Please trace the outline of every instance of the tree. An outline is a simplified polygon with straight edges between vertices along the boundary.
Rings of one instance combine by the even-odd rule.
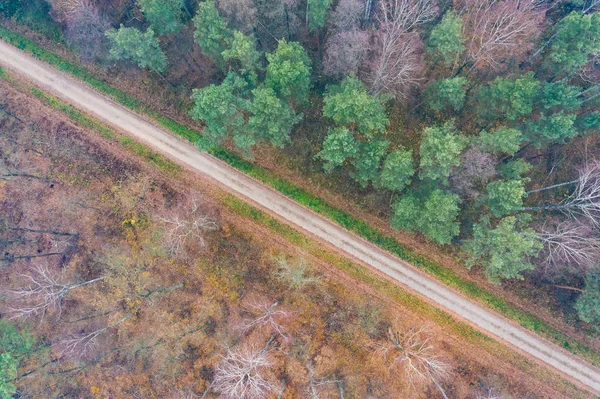
[[[473,227],[473,238],[464,245],[469,255],[467,265],[468,269],[477,264],[482,265],[486,276],[491,282],[498,283],[503,279],[508,279],[512,278],[523,279],[521,272],[534,269],[534,265],[530,262],[530,258],[536,257],[542,247],[534,231],[526,227],[528,219],[524,217],[518,218],[514,216],[504,217],[494,229],[487,217],[482,218],[480,222]]]
[[[518,160],[513,160],[501,165],[499,170],[502,176],[506,179],[512,180],[516,179],[516,180],[520,179],[525,175],[532,169],[532,165],[528,163],[522,159],[516,159]]]
[[[323,72],[327,75],[336,78],[341,78],[348,75],[357,75],[360,67],[365,60],[369,49],[369,32],[358,30],[351,30],[349,31],[340,31],[330,36],[327,41],[325,54],[323,62]]]
[[[270,340],[264,349],[257,349],[249,346],[245,346],[229,349],[215,370],[215,377],[213,383],[214,388],[221,393],[222,397],[229,399],[258,399],[267,398],[270,393],[275,390],[275,386],[265,377],[265,371],[271,364],[268,355],[267,348]]]
[[[307,21],[309,25],[311,31],[313,31],[323,27],[326,21],[329,10],[332,0],[307,0]]]
[[[499,180],[489,183],[487,186],[487,201],[492,215],[498,218],[518,210],[523,206],[523,199],[526,195],[525,188],[524,189],[525,180]]]
[[[426,43],[426,50],[428,54],[434,61],[449,65],[455,63],[460,55],[465,51],[465,45],[462,32],[463,30],[463,22],[460,16],[457,16],[455,12],[451,10],[444,14],[444,16],[439,24],[434,26]]]
[[[445,185],[453,167],[458,166],[460,162],[459,156],[467,144],[467,140],[456,131],[454,125],[454,121],[449,121],[443,125],[425,128],[420,148],[420,179],[438,180]]]
[[[181,23],[182,11],[185,5],[185,0],[137,0],[138,7],[149,23],[157,33],[160,36],[170,35],[178,32],[183,28],[183,24]]]
[[[256,24],[257,18],[257,11],[253,0],[218,0],[217,5],[220,12],[228,21],[228,25],[245,33],[250,33]]]
[[[471,147],[460,156],[461,160],[460,165],[454,168],[450,176],[450,183],[453,191],[462,196],[473,199],[478,197],[482,186],[488,183],[492,178],[496,176],[496,169],[497,159],[489,153],[483,151],[478,147]]]
[[[467,79],[463,77],[457,77],[453,78],[437,80],[431,83],[427,88],[425,94],[427,104],[432,111],[441,111],[450,108],[457,112],[461,110],[464,104],[466,92],[466,87]]]
[[[539,95],[539,101],[542,108],[548,110],[552,109],[559,110],[564,110],[568,111],[576,109],[580,104],[580,100],[579,98],[581,91],[580,87],[568,85],[565,81],[552,83],[546,83],[543,87]]]
[[[488,66],[495,69],[499,68],[509,57],[519,60],[529,51],[540,32],[540,28],[545,14],[544,8],[536,8],[532,2],[525,2],[518,0],[465,0],[466,10],[464,14],[463,34],[466,39],[467,54],[472,64],[472,68],[478,68]]]
[[[600,269],[595,268],[589,271],[585,280],[585,289],[578,298],[575,307],[580,319],[588,323],[597,324],[600,322]]]
[[[298,42],[288,42],[284,39],[279,41],[277,49],[272,53],[267,54],[268,65],[264,85],[274,90],[278,97],[284,99],[292,104],[302,103],[306,101],[310,87],[311,73],[311,61],[303,47]]]
[[[66,24],[66,35],[67,43],[77,51],[82,61],[87,62],[92,62],[106,56],[109,50],[109,42],[105,34],[110,27],[110,21],[103,15],[99,11],[96,7],[87,2],[82,2],[69,17]]]
[[[163,51],[161,50],[159,40],[154,36],[154,32],[152,28],[143,33],[135,28],[126,28],[122,26],[117,30],[110,30],[105,33],[111,43],[110,58],[117,60],[128,60],[135,63],[141,68],[146,68],[161,73],[167,68],[167,60]]]
[[[412,151],[401,148],[388,154],[384,163],[380,178],[380,185],[385,188],[394,191],[401,191],[410,184],[411,179],[415,172],[412,156]]]
[[[521,131],[517,129],[501,126],[490,132],[481,131],[475,142],[482,150],[496,154],[506,153],[512,156],[518,151],[523,140],[523,135]]]
[[[352,175],[360,185],[364,188],[372,181],[377,181],[381,161],[386,153],[389,143],[387,140],[379,138],[374,138],[366,142],[360,143],[358,153],[352,161],[352,163],[355,169]]]
[[[193,23],[195,28],[194,33],[194,40],[200,47],[203,53],[209,57],[219,68],[223,68],[224,62],[222,54],[228,47],[228,44],[232,38],[233,34],[217,10],[214,0],[207,0],[199,4],[197,12],[193,19]]]
[[[582,66],[588,62],[590,56],[594,55],[600,51],[600,14],[596,13],[586,15],[576,12],[572,12],[561,20],[558,24],[556,32],[544,61],[546,67],[556,74],[563,73],[567,73]]]
[[[399,228],[409,231],[416,230],[422,232],[427,237],[440,244],[446,244],[450,242],[452,238],[459,234],[459,224],[457,220],[459,213],[459,197],[455,194],[438,189],[435,189],[430,192],[423,195],[418,195],[414,192],[410,192],[404,196],[393,205],[392,227]]]
[[[538,235],[538,239],[544,244],[544,263],[547,269],[551,267],[555,269],[562,268],[568,265],[575,265],[585,271],[595,267],[600,256],[600,240],[596,235],[593,229],[586,225],[576,222],[570,222],[566,221],[551,227],[544,226],[542,230]]]
[[[261,69],[260,60],[261,55],[256,49],[256,44],[254,38],[251,36],[246,35],[239,31],[235,31],[233,34],[233,38],[229,39],[228,48],[221,53],[224,62],[230,65],[233,69],[243,76],[247,77],[248,81],[256,85],[257,81],[257,72]]]
[[[340,0],[330,18],[331,24],[335,27],[338,32],[343,31],[354,31],[358,30],[364,12],[365,6],[361,0]]]
[[[36,340],[25,330],[20,331],[15,325],[4,319],[0,319],[0,399],[11,399],[16,392],[16,388],[12,382],[17,376],[17,370],[21,359],[32,352]]]
[[[389,122],[384,109],[382,99],[369,95],[364,86],[355,76],[347,76],[340,85],[329,85],[324,98],[323,115],[330,118],[337,124],[345,126],[364,135],[380,134],[384,132]]]
[[[270,303],[262,301],[257,301],[255,300],[248,304],[244,309],[245,317],[240,321],[239,330],[243,333],[247,333],[257,328],[266,328],[271,333],[287,340],[289,337],[286,331],[285,322],[292,316],[292,312],[284,310],[279,307],[279,302]]]
[[[271,88],[262,86],[253,90],[253,98],[249,105],[248,109],[250,116],[248,122],[248,131],[252,133],[255,137],[263,139],[270,142],[274,145],[283,148],[290,140],[290,136],[293,126],[301,120],[303,116],[295,113],[288,104],[277,98],[275,93]]]
[[[576,114],[569,114],[562,111],[547,116],[543,114],[536,120],[531,120],[526,123],[526,136],[537,149],[553,143],[562,144],[568,139],[576,136],[578,133],[574,126],[576,118]]]
[[[358,145],[355,140],[353,135],[346,127],[339,127],[341,128],[330,129],[326,138],[323,144],[323,149],[316,156],[324,161],[324,168],[326,172],[330,172],[336,167],[343,165],[347,159],[355,156],[358,152]]]
[[[480,118],[487,121],[498,120],[503,120],[514,121],[524,117],[532,113],[535,101],[541,86],[540,82],[535,79],[532,73],[529,73],[517,79],[509,79],[498,77],[490,84],[481,88],[476,96],[477,112]]]
[[[233,73],[229,73],[224,81],[219,86],[213,85],[200,89],[194,89],[191,99],[195,101],[190,113],[191,117],[205,122],[204,134],[199,145],[205,149],[209,149],[231,139],[236,147],[247,154],[250,149],[255,143],[254,138],[248,134],[245,128],[246,121],[245,117],[249,102],[242,96],[247,89],[247,81]]]

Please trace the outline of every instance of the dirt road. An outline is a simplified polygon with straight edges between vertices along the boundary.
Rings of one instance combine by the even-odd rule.
[[[41,62],[0,40],[0,65],[26,77],[41,88],[49,91],[89,114],[127,133],[191,169],[206,175],[237,195],[266,209],[284,219],[289,223],[334,246],[362,262],[392,277],[409,290],[427,298],[441,308],[469,322],[488,334],[502,340],[553,367],[596,394],[600,394],[600,371],[556,346],[475,303],[420,272],[410,265],[396,258],[280,194],[207,154],[198,152],[192,145],[157,127],[143,118],[90,89],[85,85]]]

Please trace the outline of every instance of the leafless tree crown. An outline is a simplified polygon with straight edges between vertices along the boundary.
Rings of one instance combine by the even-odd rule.
[[[168,248],[171,254],[178,254],[189,240],[194,240],[204,247],[204,232],[213,231],[220,229],[215,219],[203,213],[199,201],[194,199],[191,202],[188,209],[183,216],[177,215],[160,219],[167,225],[167,242]]]

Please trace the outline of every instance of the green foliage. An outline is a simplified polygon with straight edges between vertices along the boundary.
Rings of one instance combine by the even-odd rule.
[[[279,97],[293,103],[302,103],[306,102],[311,83],[311,61],[303,47],[298,42],[288,42],[285,40],[279,40],[277,49],[272,53],[266,55],[268,62],[266,77],[264,84],[268,87],[272,88]]]
[[[592,132],[596,132],[596,133],[600,132],[600,111],[589,112],[578,116],[575,122],[575,125],[577,129],[585,134],[588,134]]]
[[[161,50],[159,40],[154,36],[154,32],[151,27],[144,33],[135,28],[125,28],[122,24],[118,30],[113,29],[106,32],[107,37],[111,43],[110,58],[117,60],[128,60],[136,64],[141,68],[147,68],[153,71],[160,72],[164,72],[167,66],[167,60],[163,51]]]
[[[208,0],[199,3],[196,15],[193,19],[193,23],[195,28],[194,33],[194,40],[200,47],[203,53],[209,57],[218,67],[222,68],[224,64],[222,53],[228,48],[228,44],[234,35],[227,26],[225,21],[220,15],[218,11],[214,0]]]
[[[320,28],[324,26],[332,0],[307,0],[308,4],[308,19],[309,23],[310,31],[313,31]]]
[[[363,188],[367,186],[369,182],[377,180],[382,158],[383,158],[389,146],[389,142],[387,140],[379,138],[375,138],[359,145],[359,151],[352,161],[355,170],[352,175]]]
[[[250,81],[255,82],[257,79],[256,74],[260,69],[260,54],[256,49],[255,37],[246,35],[236,30],[233,34],[233,38],[229,40],[229,47],[222,52],[223,61],[233,66],[234,70],[243,75],[248,76]]]
[[[568,114],[562,111],[547,116],[541,115],[539,119],[526,122],[526,131],[527,137],[537,149],[549,144],[554,143],[563,144],[566,140],[579,134],[575,127],[576,114]]]
[[[163,36],[173,34],[179,32],[183,27],[181,20],[185,0],[137,0],[137,4],[147,20],[159,36]]]
[[[209,149],[224,142],[229,139],[233,140],[235,146],[246,154],[255,143],[245,129],[245,113],[248,107],[247,101],[242,97],[247,87],[246,81],[235,74],[231,72],[220,85],[213,85],[200,89],[194,89],[192,97],[194,104],[190,112],[191,117],[205,122],[204,135],[199,144],[202,148]]]
[[[510,161],[500,166],[500,171],[501,175],[506,179],[511,180],[519,180],[528,173],[529,173],[533,166],[522,159],[518,159],[516,160]]]
[[[416,230],[422,232],[427,237],[440,244],[445,244],[450,242],[452,238],[459,234],[459,224],[457,220],[459,213],[459,197],[455,194],[440,189],[436,189],[423,196],[411,191],[394,204],[393,208],[392,227],[399,228],[409,231]]]
[[[507,214],[514,212],[523,206],[523,199],[526,195],[524,186],[525,182],[524,180],[500,180],[492,182],[487,185],[487,200],[491,214],[495,217],[501,217]]]
[[[577,12],[572,12],[561,20],[558,24],[557,28],[556,35],[553,39],[545,61],[545,66],[555,73],[566,72],[572,71],[577,68],[587,63],[589,56],[600,52],[600,13],[593,13],[585,15]]]
[[[581,90],[578,86],[571,86],[564,82],[559,82],[557,83],[546,83],[543,87],[539,95],[539,100],[543,108],[547,110],[555,108],[567,110],[572,110],[578,107],[580,103],[578,96]]]
[[[441,111],[449,107],[455,111],[459,111],[463,108],[465,99],[467,78],[463,77],[451,78],[438,80],[429,85],[425,93],[427,103],[430,109],[434,111]]]
[[[576,310],[580,319],[588,323],[596,325],[600,324],[600,269],[595,268],[588,271],[585,281],[585,291],[579,296],[575,305]]]
[[[476,142],[483,151],[498,154],[505,153],[512,156],[519,150],[523,139],[521,130],[502,126],[491,132],[482,131],[476,141]]]
[[[425,128],[420,148],[420,175],[421,179],[437,180],[445,184],[453,168],[461,163],[459,156],[464,149],[467,143],[467,139],[458,134],[454,126],[454,121],[450,121],[442,125]]]
[[[414,167],[411,150],[399,149],[392,152],[386,157],[380,177],[380,185],[387,189],[395,191],[400,191],[410,184],[411,179],[415,172]]]
[[[474,225],[474,238],[465,244],[465,248],[469,254],[467,266],[470,268],[476,264],[482,265],[486,276],[491,282],[500,283],[502,279],[509,279],[513,278],[522,279],[521,272],[534,269],[529,259],[536,256],[543,247],[537,238],[534,231],[525,227],[527,218],[518,219],[512,215],[502,219],[496,227],[492,229],[488,218],[483,218],[479,223]]]
[[[335,167],[343,165],[348,158],[353,157],[358,153],[359,147],[354,138],[354,136],[347,128],[341,127],[340,128],[330,129],[328,134],[323,144],[323,148],[317,155],[317,157],[325,161],[324,166],[325,171],[329,172],[335,168]]]
[[[249,105],[248,110],[251,115],[248,122],[248,130],[255,136],[271,142],[275,146],[282,147],[290,141],[290,136],[293,126],[302,119],[302,115],[298,115],[285,103],[275,96],[275,92],[270,88],[262,86],[253,90],[253,99]]]
[[[434,60],[447,65],[453,63],[465,49],[464,40],[462,36],[463,23],[461,18],[452,11],[447,11],[441,22],[433,28],[426,44],[426,50],[429,56]]]
[[[24,0],[3,0],[0,4],[0,15],[6,18],[11,18],[25,6]]]
[[[354,76],[349,76],[344,79],[340,85],[332,85],[328,86],[324,99],[323,115],[332,118],[336,124],[346,126],[351,130],[355,130],[363,134],[368,135],[375,133],[383,133],[389,123],[385,110],[382,103],[382,100],[368,94],[363,83]]]
[[[10,399],[16,391],[15,385],[9,382],[17,376],[17,369],[21,359],[31,353],[35,341],[31,335],[25,331],[20,331],[12,323],[0,318],[0,399]]]
[[[514,121],[532,113],[535,100],[540,88],[540,82],[533,77],[533,73],[529,73],[517,79],[510,79],[498,77],[490,84],[481,88],[478,93],[477,98],[477,112],[480,118],[486,121],[499,120],[505,120]]]

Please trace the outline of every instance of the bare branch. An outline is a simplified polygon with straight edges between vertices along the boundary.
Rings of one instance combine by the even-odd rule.
[[[288,339],[283,322],[291,317],[292,313],[284,310],[280,310],[277,308],[280,303],[276,302],[270,305],[266,303],[254,302],[247,307],[247,311],[251,316],[243,319],[238,329],[244,333],[258,327],[267,327],[271,332],[280,336],[285,339]]]
[[[564,263],[576,265],[583,269],[587,269],[595,266],[600,256],[600,239],[594,236],[592,230],[587,226],[576,223],[563,222],[559,224],[553,229],[545,229],[538,235],[538,239],[544,244],[546,249],[544,262],[547,267],[556,267]]]
[[[62,348],[58,356],[62,358],[64,356],[75,356],[79,358],[84,357],[97,343],[97,339],[105,332],[117,326],[130,318],[129,316],[122,318],[116,322],[107,326],[91,332],[75,335],[70,338],[59,341],[58,345]]]
[[[200,205],[198,201],[193,199],[186,213],[183,217],[177,215],[167,218],[160,218],[167,225],[168,233],[167,242],[170,253],[174,255],[180,252],[189,240],[194,240],[204,247],[204,240],[203,233],[209,231],[214,231],[220,229],[216,220],[202,213],[200,209]]]
[[[287,283],[290,289],[299,290],[306,286],[319,284],[321,281],[320,276],[312,275],[311,269],[306,263],[304,259],[302,258],[295,264],[290,263],[284,255],[275,259],[278,269],[276,274],[277,278]]]

